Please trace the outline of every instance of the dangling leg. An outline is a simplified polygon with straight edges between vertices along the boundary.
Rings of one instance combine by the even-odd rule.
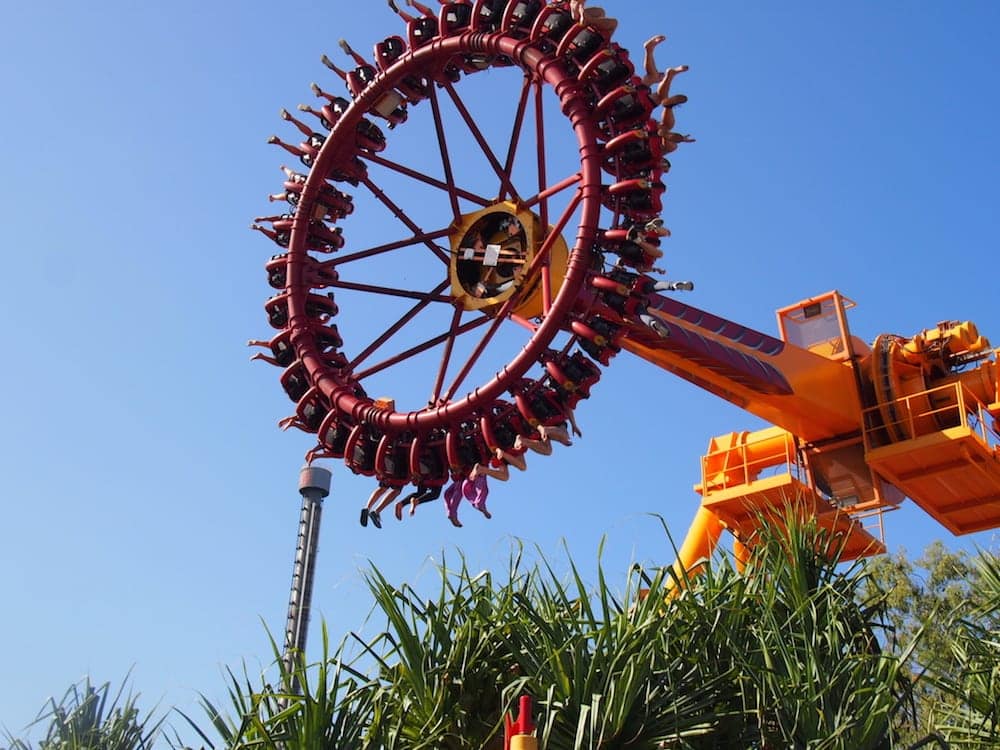
[[[277,243],[278,241],[278,237],[277,232],[273,231],[255,223],[250,225],[250,227],[252,230],[260,232],[273,241]]]
[[[372,494],[366,504],[361,510],[360,515],[360,525],[363,527],[367,527],[370,513],[370,507],[383,489],[379,486]]]
[[[564,427],[554,426],[549,426],[541,425],[538,429],[543,438],[550,442],[553,440],[567,446],[572,446],[572,441],[568,432]]]
[[[517,450],[524,448],[530,449],[542,455],[551,455],[552,449],[550,442],[545,439],[536,439],[520,435],[515,439],[514,448]]]
[[[414,16],[402,10],[400,10],[394,0],[388,0],[389,7],[397,14],[407,23],[411,23],[416,20]]]
[[[499,448],[495,451],[495,455],[507,464],[515,466],[519,471],[526,471],[527,467],[526,460],[523,453],[511,453]]]
[[[664,75],[657,88],[656,93],[658,100],[664,104],[668,102],[670,97],[669,91],[673,79],[677,74],[685,72],[689,70],[689,66],[685,65],[681,65],[668,69]]]
[[[250,361],[260,360],[276,366],[283,366],[273,357],[269,356],[262,353],[256,353],[250,357]]]
[[[442,490],[442,486],[437,486],[421,490],[409,496],[410,509],[409,510],[409,515],[414,515],[418,505],[434,501],[440,497]],[[401,510],[396,515],[401,515]],[[403,501],[404,505],[406,500]]]
[[[673,130],[675,123],[675,119],[674,108],[686,102],[688,98],[684,95],[676,95],[666,99],[662,103],[662,108],[661,120],[659,130],[661,137],[665,137],[664,132],[668,133]]]
[[[642,78],[642,83],[652,88],[656,84],[662,80],[663,75],[658,69],[655,62],[654,51],[657,46],[666,40],[665,35],[657,35],[644,42],[644,66],[645,74]]]
[[[608,17],[603,9],[598,7],[594,7],[583,10],[581,24],[587,25],[608,36],[610,36],[617,29],[618,23],[617,19]]]
[[[641,321],[648,327],[663,338],[669,338],[670,334],[669,328],[668,328],[657,318],[651,315],[644,310],[637,315]]]
[[[321,62],[329,69],[345,81],[347,80],[347,72],[341,69],[332,62],[328,56],[324,54],[321,58]]]
[[[463,496],[462,488],[463,480],[455,480],[445,491],[445,506],[448,519],[454,526],[458,527],[462,526],[458,518],[457,511]]]
[[[343,51],[352,58],[359,67],[368,65],[369,63],[352,49],[349,44],[345,39],[340,39],[338,44]]]
[[[311,137],[311,136],[314,131],[303,123],[291,115],[286,109],[282,108],[279,113],[282,119],[291,123],[307,138]]]
[[[279,221],[290,219],[291,217],[290,215],[280,214],[278,215],[255,217],[253,222],[268,222],[273,224],[274,222]]]
[[[566,407],[565,414],[571,428],[573,435],[578,437],[582,437],[582,433],[575,419],[575,413],[572,408]]]
[[[473,489],[471,494],[465,494],[473,508],[482,513],[488,519],[492,518],[486,506],[486,502],[489,492],[488,481],[484,474],[466,484],[472,484]]]
[[[694,283],[690,281],[659,281],[654,284],[653,289],[656,291],[692,291],[694,288]]]
[[[324,91],[317,83],[314,82],[310,84],[310,88],[317,97],[324,98],[332,103],[336,98],[335,96],[329,93]]]
[[[375,514],[378,515],[395,500],[402,491],[402,487],[394,487],[387,493],[375,509]]]
[[[430,17],[434,17],[435,15],[434,11],[416,0],[406,0],[407,4],[411,7],[417,10],[425,16]]]
[[[321,120],[321,122],[325,119],[323,113],[315,109],[308,105],[303,104],[299,104],[297,107],[299,111],[308,113]]]
[[[282,141],[277,136],[273,135],[268,138],[267,143],[279,146],[295,156],[300,157],[307,155],[307,152],[299,147],[293,146]]]

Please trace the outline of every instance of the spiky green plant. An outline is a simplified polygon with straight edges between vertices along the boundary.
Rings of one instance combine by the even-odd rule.
[[[46,725],[46,736],[37,744],[38,750],[146,750],[152,746],[159,734],[163,718],[155,719],[152,713],[142,714],[136,704],[138,696],[126,692],[127,680],[113,694],[110,682],[95,687],[88,677],[69,688],[60,700],[50,699],[35,721],[35,725]],[[33,744],[26,740],[12,739],[9,750],[32,750]]]
[[[725,637],[734,639],[731,655],[738,669],[744,703],[759,736],[755,745],[760,747],[862,750],[892,747],[894,720],[911,705],[912,682],[906,665],[915,641],[896,652],[884,651],[885,598],[870,585],[864,563],[840,565],[838,542],[812,520],[800,520],[788,513],[779,522],[761,526],[748,567],[739,576],[743,583],[730,589],[737,597],[722,608],[745,609],[740,632],[728,632]],[[727,566],[715,567],[722,579],[735,575]]]
[[[374,622],[382,630],[371,638],[351,637],[357,647],[348,660],[344,644],[329,654],[325,634],[323,659],[290,675],[282,671],[277,689],[231,678],[231,698],[238,717],[228,721],[207,703],[215,728],[228,748],[357,748],[361,750],[459,750],[501,747],[503,717],[522,692],[534,696],[538,709],[540,746],[545,750],[610,750],[672,748],[743,748],[878,749],[891,747],[893,718],[905,709],[911,683],[903,670],[909,652],[884,654],[879,636],[884,619],[884,600],[867,588],[864,564],[844,567],[825,555],[832,542],[820,528],[790,517],[761,531],[750,566],[739,572],[725,555],[711,561],[700,576],[676,582],[668,569],[631,568],[620,594],[610,585],[599,559],[595,586],[589,586],[572,559],[565,575],[558,574],[543,554],[530,565],[516,546],[505,576],[471,573],[463,557],[455,568],[442,563],[432,597],[407,585],[396,587],[374,568],[366,576],[375,601]],[[295,676],[302,687],[302,696],[289,690]]]
[[[368,681],[343,658],[344,644],[332,652],[325,623],[322,630],[322,657],[314,664],[307,664],[301,654],[291,669],[286,668],[275,641],[271,638],[271,646],[279,672],[277,685],[262,679],[261,687],[254,687],[244,666],[242,678],[229,671],[229,697],[235,717],[224,713],[204,696],[201,702],[224,747],[233,750],[360,750],[373,746],[366,741],[366,732],[372,717],[373,692]],[[184,716],[210,749],[216,747],[193,719]]]

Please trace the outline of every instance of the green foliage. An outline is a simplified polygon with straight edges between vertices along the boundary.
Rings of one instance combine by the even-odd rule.
[[[442,564],[434,595],[428,599],[409,586],[395,587],[375,568],[367,576],[383,631],[367,640],[352,636],[357,648],[350,666],[343,645],[321,661],[294,674],[302,686],[302,696],[290,690],[293,675],[281,673],[281,691],[232,679],[231,697],[238,719],[223,719],[213,705],[205,705],[222,740],[228,748],[362,748],[374,750],[449,750],[502,747],[502,719],[521,693],[533,695],[539,712],[539,745],[547,750],[653,748],[889,748],[894,718],[908,706],[910,684],[905,667],[910,652],[882,653],[878,636],[885,616],[885,596],[874,592],[863,564],[843,570],[821,553],[831,543],[821,530],[790,518],[759,538],[753,563],[740,573],[724,557],[711,562],[703,574],[678,586],[666,570],[630,569],[621,595],[614,592],[600,563],[595,587],[588,586],[572,559],[564,577],[543,557],[529,565],[516,547],[503,581],[488,573],[471,574],[463,558],[454,569]],[[365,678],[357,668],[363,660],[368,666]]]
[[[275,680],[229,674],[229,707],[220,709],[203,698],[210,727],[197,729],[206,747],[230,750],[457,750],[502,747],[503,718],[523,693],[534,697],[540,747],[546,750],[756,749],[853,750],[940,746],[977,750],[1000,747],[1000,557],[983,553],[972,559],[935,545],[913,563],[901,555],[847,565],[821,554],[832,542],[816,525],[789,517],[763,526],[746,569],[740,570],[724,554],[709,561],[697,577],[675,581],[671,569],[630,568],[622,586],[612,586],[599,560],[593,587],[570,558],[562,574],[541,553],[530,563],[516,546],[504,575],[473,574],[460,555],[456,566],[442,563],[430,597],[407,585],[397,587],[373,566],[366,578],[374,599],[373,637],[351,634],[334,649],[324,627],[320,659],[285,669],[274,640]],[[52,701],[37,721],[48,726],[37,750],[145,750],[164,740],[160,721],[140,714],[133,697],[85,682],[72,687],[60,702]],[[27,740],[10,740],[9,750],[36,750]],[[916,703],[920,722],[914,726],[910,708]]]
[[[761,747],[864,750],[891,746],[894,719],[906,711],[912,685],[905,668],[913,643],[900,652],[882,652],[879,635],[885,627],[886,596],[873,591],[863,562],[845,568],[824,552],[831,540],[813,521],[800,522],[787,517],[782,524],[765,526],[747,568],[739,578],[736,596],[722,608],[730,611],[745,610],[738,630],[728,634],[734,663],[738,666],[741,698],[753,718]],[[725,576],[734,576],[726,567]]]
[[[974,739],[975,731],[971,727],[989,714],[976,711],[977,696],[989,691],[989,671],[1000,655],[990,649],[990,641],[996,641],[998,604],[1000,600],[1000,576],[996,572],[995,557],[985,552],[973,558],[963,551],[949,551],[939,542],[933,542],[916,560],[909,560],[904,550],[870,561],[873,585],[885,592],[896,642],[912,640],[914,633],[919,630],[923,632],[909,665],[914,686],[915,721],[897,726],[899,736],[907,742],[914,742],[943,726],[952,725],[952,730],[942,732],[956,746],[980,747],[972,738],[965,745],[959,735],[966,731]],[[1000,743],[995,736],[981,747],[997,747]]]
[[[939,732],[946,737],[953,748],[980,750],[1000,747],[1000,624],[997,619],[1000,608],[1000,558],[991,553],[981,552],[973,562],[976,586],[970,602],[955,609],[949,619],[952,640],[948,643],[951,658],[947,669],[939,670],[931,669],[930,682],[952,700],[941,700],[932,707],[931,720]]]
[[[46,736],[37,745],[38,750],[145,750],[152,747],[164,719],[154,720],[151,715],[142,715],[136,705],[136,695],[124,695],[125,685],[112,695],[110,683],[94,687],[88,678],[70,687],[60,700],[50,699],[34,724],[47,724]],[[35,745],[25,740],[11,740],[10,750],[32,750]]]
[[[236,718],[229,718],[206,698],[202,697],[202,703],[212,725],[225,747],[234,750],[360,750],[369,746],[364,739],[366,726],[371,720],[373,694],[367,681],[343,659],[343,643],[332,653],[325,625],[322,634],[322,658],[310,667],[300,658],[290,671],[282,662],[277,645],[272,638],[271,645],[279,671],[277,687],[264,680],[260,688],[254,688],[244,668],[242,679],[229,671],[229,696]],[[192,719],[184,716],[210,748],[215,746]]]

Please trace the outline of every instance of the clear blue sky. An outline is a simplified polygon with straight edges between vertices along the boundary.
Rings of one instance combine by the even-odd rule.
[[[318,60],[342,35],[363,50],[399,24],[379,2],[201,3],[66,3],[8,5],[0,33],[2,195],[8,218],[2,246],[8,276],[6,354],[0,374],[0,586],[2,665],[0,724],[17,734],[47,698],[88,672],[96,680],[119,680],[133,664],[133,682],[146,701],[193,710],[197,692],[223,696],[223,666],[264,665],[270,658],[262,621],[281,634],[299,509],[295,481],[309,438],[274,427],[291,409],[272,368],[247,362],[246,338],[268,335],[261,302],[270,294],[261,266],[273,248],[246,229],[251,217],[269,211],[264,195],[278,187],[280,155],[264,138],[282,128],[276,110],[309,100],[309,81],[340,89]],[[775,308],[836,287],[859,303],[850,320],[855,333],[868,341],[884,331],[910,335],[943,319],[970,319],[1000,344],[996,291],[996,138],[999,5],[993,2],[683,3],[620,0],[605,7],[622,21],[617,40],[635,51],[652,32],[669,34],[659,61],[692,66],[674,87],[692,100],[678,112],[679,129],[698,138],[675,155],[665,216],[673,231],[667,256],[674,276],[697,281],[691,303],[771,333]],[[604,534],[608,569],[622,572],[632,560],[668,563],[673,554],[649,512],[661,513],[679,538],[694,514],[700,457],[712,435],[760,426],[752,417],[645,364],[622,355],[578,413],[586,437],[511,483],[492,487],[493,522],[466,511],[466,528],[455,531],[436,508],[380,531],[358,528],[357,511],[372,486],[337,467],[321,540],[315,607],[335,635],[361,627],[369,606],[359,572],[371,559],[393,580],[424,581],[441,550],[461,546],[474,569],[502,564],[513,535],[557,553],[561,539],[588,566]],[[889,546],[917,550],[944,533],[910,505],[887,519]],[[991,543],[990,534],[950,543]]]

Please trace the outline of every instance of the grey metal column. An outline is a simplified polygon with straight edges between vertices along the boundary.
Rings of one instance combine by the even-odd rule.
[[[318,541],[322,511],[322,500],[329,495],[332,475],[328,469],[316,466],[306,466],[301,469],[299,480],[299,491],[302,496],[302,503],[289,602],[285,636],[283,660],[286,670],[293,672],[296,663],[297,655],[305,652]],[[293,691],[298,692],[298,679],[293,679]]]

